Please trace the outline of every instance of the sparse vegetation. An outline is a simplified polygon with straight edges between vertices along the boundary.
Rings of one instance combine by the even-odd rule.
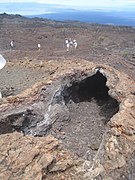
[[[122,56],[126,58],[130,57],[130,52],[126,51],[125,50],[122,54]]]

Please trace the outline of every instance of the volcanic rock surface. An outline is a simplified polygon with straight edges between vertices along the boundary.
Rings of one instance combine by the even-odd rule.
[[[18,16],[11,18],[2,16],[1,21],[1,48],[1,54],[8,59],[7,65],[0,72],[0,87],[3,97],[0,101],[0,179],[47,179],[49,180],[56,179],[105,180],[116,180],[127,179],[134,180],[135,174],[135,95],[134,72],[134,56],[130,54],[134,46],[133,37],[134,29],[126,27],[116,27],[92,25],[83,24],[83,29],[79,23],[71,24],[67,23],[47,21],[38,19],[29,20]],[[68,52],[61,46],[65,37],[71,35],[78,39],[79,44],[78,49]],[[15,36],[11,39],[16,39],[16,48],[11,52],[7,45],[10,36]],[[34,42],[39,42],[40,39],[43,44],[41,52],[37,51],[35,46],[33,46]],[[29,39],[29,43],[25,44],[27,37],[34,34],[35,40]],[[123,32],[120,37],[115,39],[119,32]],[[123,54],[127,49],[128,45],[128,55]],[[6,42],[2,39],[6,36]],[[127,37],[129,41],[124,41]],[[96,45],[92,47],[92,42]],[[92,51],[94,54],[90,55]]]

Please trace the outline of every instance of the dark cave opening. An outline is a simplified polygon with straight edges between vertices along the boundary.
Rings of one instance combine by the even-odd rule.
[[[119,105],[118,101],[110,96],[108,92],[109,90],[109,89],[106,85],[107,79],[103,74],[98,71],[97,72],[97,73],[79,82],[74,83],[72,86],[68,87],[67,86],[63,92],[63,95],[65,102],[67,105],[69,104],[71,100],[75,103],[85,102],[89,102],[93,101],[97,103],[100,108],[100,114],[104,116],[105,116],[106,120],[105,119],[105,124],[109,121],[111,117],[119,111]]]
[[[70,99],[71,99],[76,103],[80,102],[81,101],[90,101],[92,97],[96,99],[96,100],[100,100],[107,99],[109,97],[108,93],[109,89],[106,85],[107,78],[104,76],[98,71],[97,73],[92,76],[85,79],[80,82],[77,82],[72,85],[72,86],[67,88],[66,90],[66,94],[64,96],[65,101],[67,104]]]
[[[74,82],[69,88],[67,85],[61,93],[64,98],[65,103],[70,113],[70,120],[61,122],[57,121],[53,124],[51,129],[49,132],[57,138],[61,140],[65,146],[67,148],[76,153],[75,154],[88,160],[92,160],[96,153],[99,147],[102,140],[103,135],[107,127],[106,125],[114,114],[116,114],[119,110],[119,103],[116,99],[112,98],[109,94],[109,89],[106,85],[107,79],[103,74],[98,71],[97,73],[79,82]]]

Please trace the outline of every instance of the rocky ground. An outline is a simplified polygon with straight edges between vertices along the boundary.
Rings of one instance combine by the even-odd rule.
[[[14,88],[12,81],[16,82],[16,85],[21,82],[25,86],[30,83],[34,83],[43,76],[41,71],[35,72],[31,70],[32,75],[29,79],[29,70],[25,70],[19,67],[19,63],[26,63],[30,61],[35,62],[35,60],[37,64],[42,64],[42,62],[48,62],[51,60],[57,60],[61,61],[66,59],[71,60],[75,59],[77,60],[84,59],[92,62],[108,64],[117,69],[124,72],[133,78],[135,77],[134,71],[135,67],[135,36],[134,38],[135,31],[134,27],[120,27],[96,25],[86,24],[77,22],[71,23],[73,22],[58,22],[40,19],[28,19],[17,16],[9,17],[8,15],[2,14],[0,21],[0,53],[6,58],[8,62],[12,62],[16,61],[18,63],[19,71],[16,66],[14,71],[14,67],[12,64],[12,69],[9,71],[5,77],[1,78],[2,80],[1,84],[0,89],[4,88],[5,89]],[[69,38],[76,39],[78,43],[78,47],[76,50],[72,48],[69,52],[66,51],[66,47],[64,45],[65,38]],[[15,46],[13,51],[10,51],[10,42],[13,38]],[[5,79],[4,82],[6,82],[6,77],[8,80],[10,75],[12,78],[11,84],[7,83],[3,84],[3,78]],[[15,71],[15,75],[19,74],[18,78],[22,78],[20,79],[14,81],[14,77],[13,76]],[[38,51],[37,45],[39,42],[41,45],[41,51]],[[7,71],[9,70],[3,69],[1,72],[1,76],[3,75],[3,71]],[[25,76],[23,71],[27,71]],[[47,65],[47,72],[49,65]],[[30,80],[32,76],[33,80]]]
[[[116,180],[127,179],[134,180],[135,176],[135,150],[134,146],[135,140],[135,113],[135,83],[135,27],[118,27],[87,24],[76,22],[58,22],[40,19],[28,19],[18,16],[9,16],[5,14],[0,15],[0,53],[4,56],[7,61],[6,65],[0,72],[0,88],[3,97],[0,101],[0,134],[1,143],[0,154],[1,158],[0,170],[0,179],[35,179],[62,180],[79,179],[98,180],[102,179],[111,180]],[[65,38],[72,38],[77,40],[78,45],[77,49],[71,49],[68,53],[64,44]],[[105,78],[107,82],[98,81],[94,75],[96,67],[102,67],[104,74],[100,73],[100,77]],[[99,88],[98,83],[103,87],[105,94],[108,87],[106,98],[101,98],[96,94],[92,93]],[[13,38],[15,42],[15,46],[13,50],[10,49],[10,42]],[[95,86],[93,91],[89,94],[85,89],[90,89]],[[38,42],[42,45],[40,52],[37,47]],[[94,80],[87,81],[87,77],[95,77]],[[47,136],[45,137],[34,137],[36,136]],[[100,88],[99,92],[103,91]]]

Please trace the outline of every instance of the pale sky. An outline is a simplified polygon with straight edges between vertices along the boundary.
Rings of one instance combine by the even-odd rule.
[[[12,14],[31,15],[36,13],[37,14],[51,13],[57,11],[58,8],[66,8],[78,10],[88,10],[99,9],[105,11],[113,11],[111,10],[117,11],[121,11],[126,10],[135,12],[135,0],[0,0],[0,14],[1,13],[5,12],[11,14]],[[14,4],[19,2],[22,3],[22,2],[29,3],[33,3],[33,6],[32,4],[27,6],[26,4],[20,5],[21,6]],[[50,7],[43,5],[41,7],[41,4],[54,4],[53,9]],[[1,4],[2,3],[15,3],[11,5],[7,4]],[[34,4],[36,3],[40,3],[38,5]]]
[[[54,4],[70,6],[75,7],[79,6],[84,7],[89,7],[87,8],[92,7],[117,7],[115,8],[130,6],[135,7],[135,0],[84,0],[86,1],[80,0],[0,0],[0,3],[13,2],[34,2],[43,3]]]

